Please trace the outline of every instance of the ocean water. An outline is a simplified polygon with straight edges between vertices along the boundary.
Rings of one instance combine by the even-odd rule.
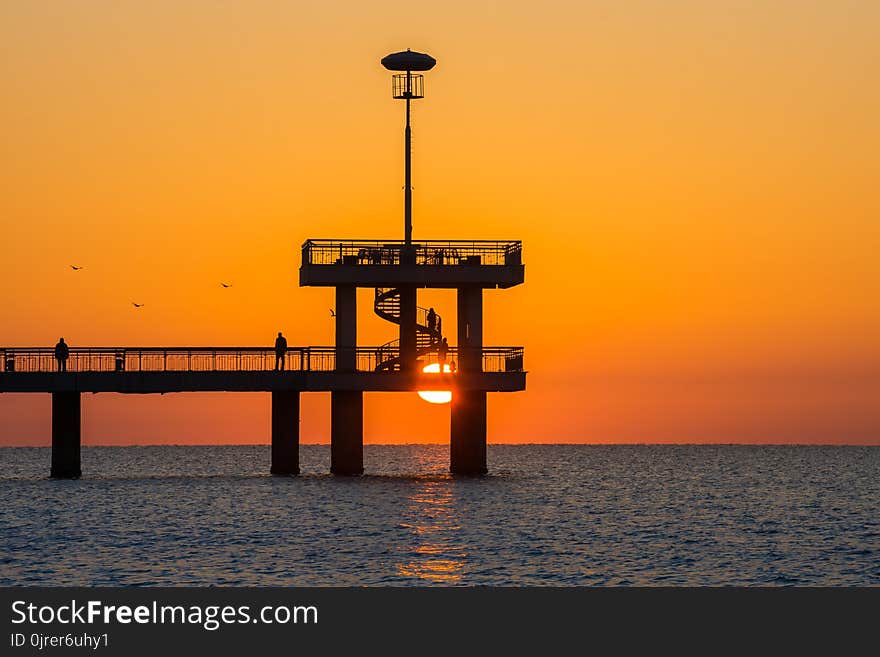
[[[448,476],[447,446],[367,446],[365,452],[366,477],[336,478],[328,475],[329,447],[302,446],[302,477],[268,477],[269,447],[253,446],[83,448],[83,479],[72,481],[49,481],[50,450],[37,448],[0,448],[0,585],[720,585],[880,585],[880,447],[637,446],[489,446],[490,476],[465,480]]]

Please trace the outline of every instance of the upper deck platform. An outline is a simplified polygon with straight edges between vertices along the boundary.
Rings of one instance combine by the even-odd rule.
[[[397,287],[403,285],[434,288],[454,288],[464,285],[475,285],[485,288],[507,288],[524,283],[524,270],[521,241],[420,240],[407,248],[403,241],[387,240],[351,240],[309,239],[302,246],[302,262],[300,270],[300,286],[326,286],[355,285],[361,287]]]

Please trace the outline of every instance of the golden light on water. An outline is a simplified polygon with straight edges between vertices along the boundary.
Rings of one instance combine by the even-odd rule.
[[[452,488],[449,479],[445,477],[440,479],[432,478],[423,480],[410,497],[405,521],[399,526],[411,533],[412,543],[406,561],[397,565],[397,572],[401,576],[438,584],[453,584],[461,581],[468,555],[460,536],[461,526],[457,517]]]
[[[424,400],[436,404],[451,403],[452,395],[451,391],[418,391],[418,395]],[[432,363],[423,368],[423,373],[440,373],[440,363]],[[448,364],[444,364],[443,372],[448,373],[452,372]]]

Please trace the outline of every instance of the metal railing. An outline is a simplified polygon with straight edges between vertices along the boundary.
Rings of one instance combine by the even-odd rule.
[[[522,264],[522,241],[425,240],[412,243],[416,265],[442,265],[446,266],[479,265],[506,266]],[[400,265],[406,244],[402,241],[364,240],[315,240],[309,239],[302,246],[302,265]]]
[[[524,349],[520,347],[483,347],[481,355],[482,372],[520,372],[524,371],[523,363]],[[445,363],[454,371],[458,369],[463,348],[449,348]],[[439,363],[439,354],[435,351],[423,354],[419,358],[420,365]]]
[[[65,364],[67,372],[229,372],[274,370],[276,361],[274,347],[93,347],[77,348],[71,347]],[[55,372],[60,369],[53,348],[35,348],[12,347],[0,349],[0,373],[5,375],[20,372]],[[285,369],[298,371],[335,372],[337,349],[332,346],[305,347],[288,347],[285,358]],[[523,349],[519,347],[483,347],[482,352],[483,372],[512,372],[523,371]],[[384,346],[354,348],[356,372],[373,372],[380,362],[399,355],[399,348]],[[450,347],[446,361],[458,360],[459,349]],[[437,361],[437,355],[432,353],[422,357],[420,362],[427,364]]]

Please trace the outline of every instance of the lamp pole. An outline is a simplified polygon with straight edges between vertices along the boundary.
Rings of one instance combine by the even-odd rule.
[[[404,237],[406,246],[409,247],[412,242],[412,197],[411,174],[411,122],[410,118],[411,114],[410,106],[412,97],[412,78],[411,71],[407,70],[406,75],[406,115],[405,138],[405,205],[404,212],[405,216]]]
[[[412,244],[412,211],[411,104],[412,99],[423,98],[423,75],[419,74],[413,75],[413,72],[426,71],[432,69],[436,63],[436,59],[426,54],[408,50],[390,54],[381,60],[382,65],[388,70],[401,72],[393,75],[393,98],[406,100],[405,117],[405,153],[404,216],[404,234],[405,250],[409,251]]]

